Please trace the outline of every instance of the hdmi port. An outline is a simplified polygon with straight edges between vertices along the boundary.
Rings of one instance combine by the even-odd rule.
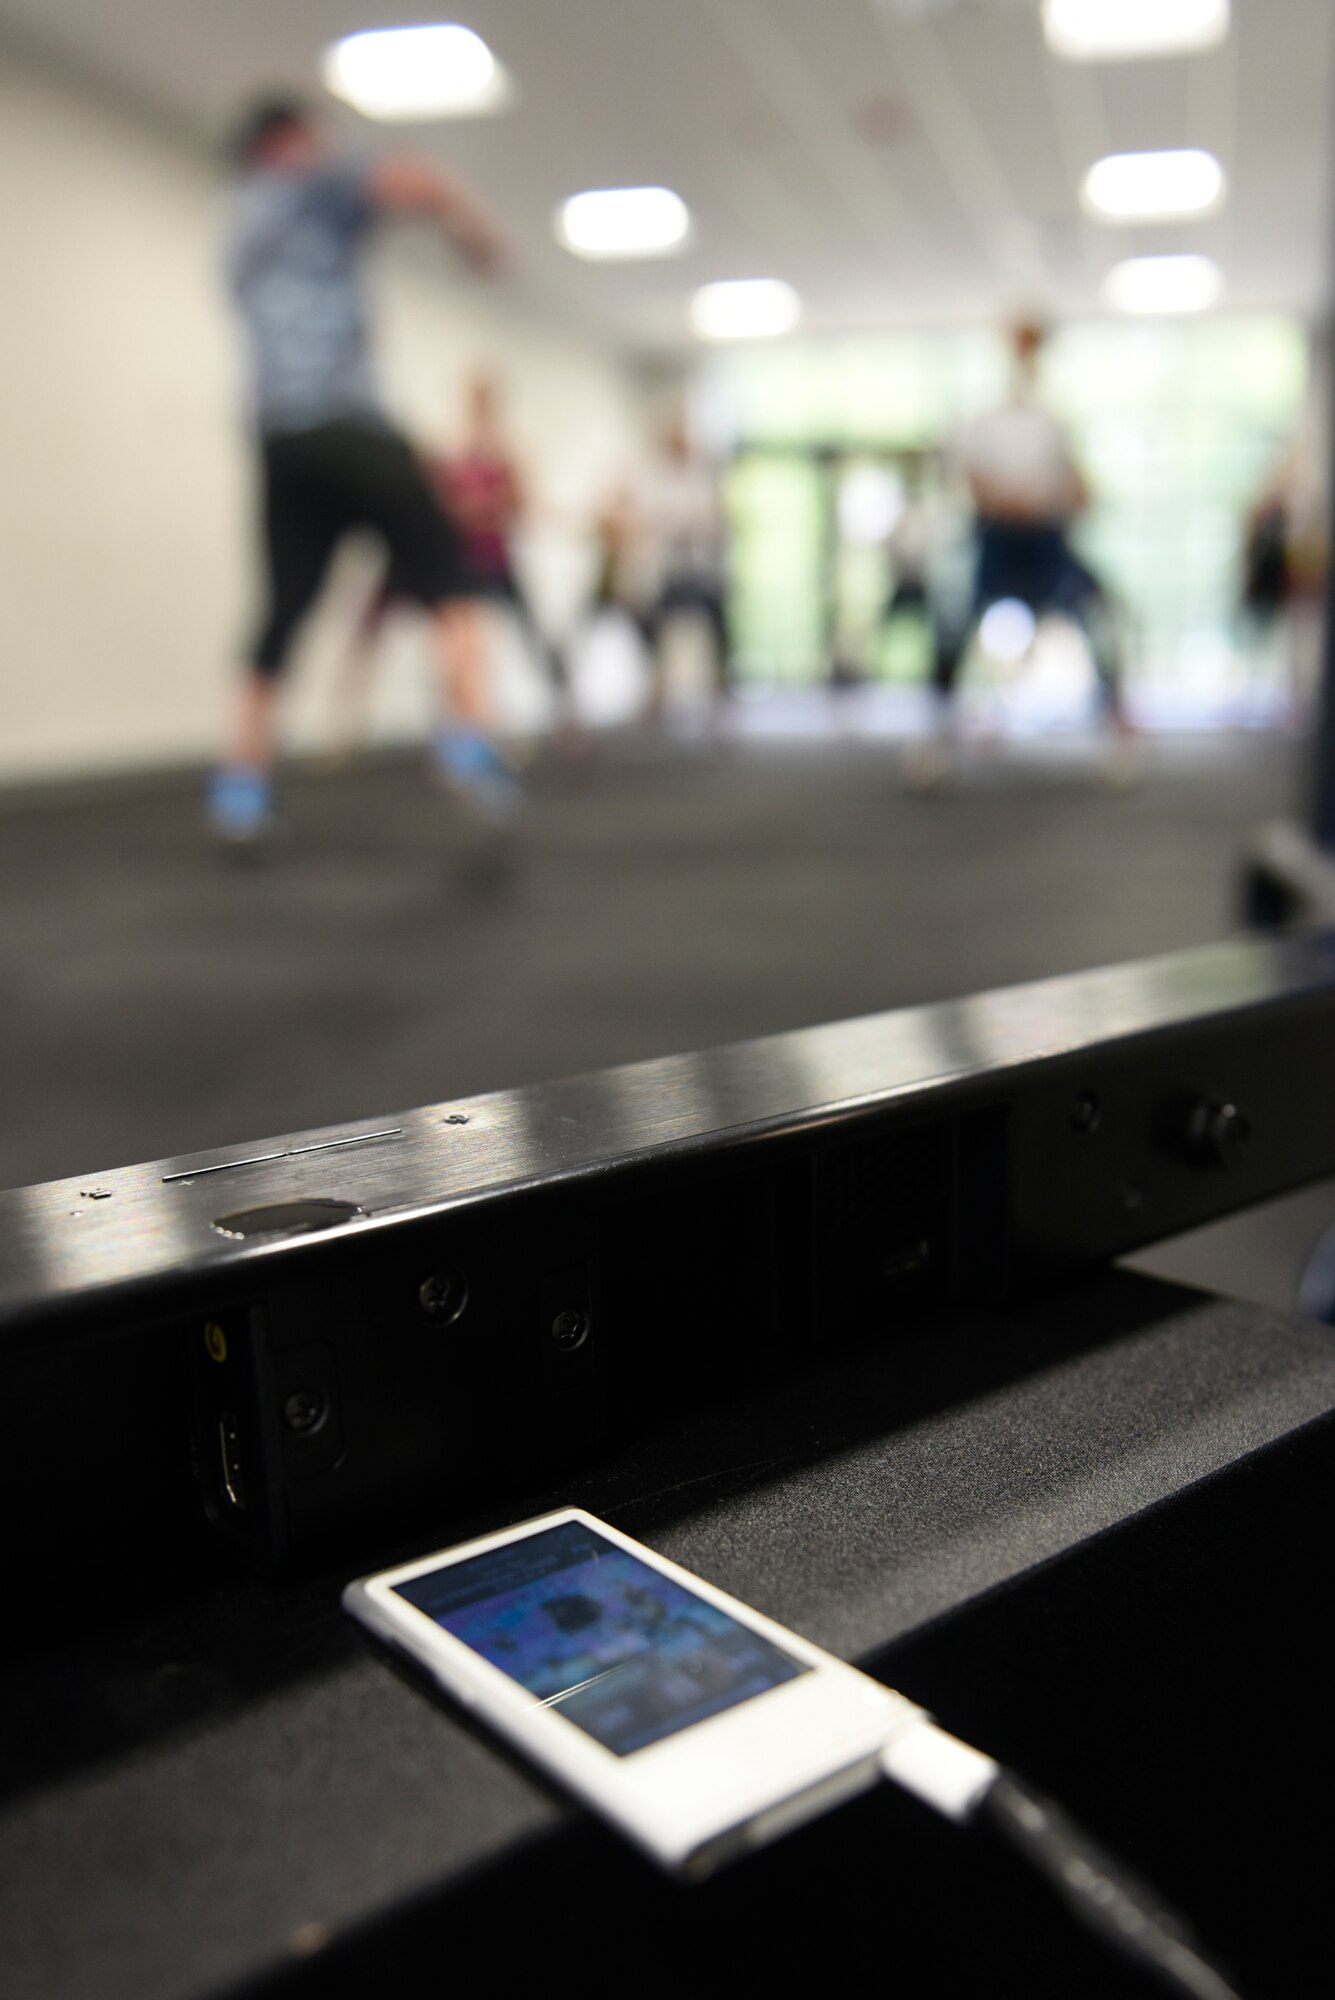
[[[245,1509],[245,1498],[240,1427],[233,1414],[225,1412],[219,1420],[219,1446],[222,1486],[228,1501],[237,1509]]]

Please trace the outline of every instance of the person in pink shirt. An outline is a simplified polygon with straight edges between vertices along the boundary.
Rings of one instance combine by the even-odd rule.
[[[511,613],[528,647],[565,707],[569,689],[568,667],[559,648],[544,635],[512,563],[512,538],[525,513],[526,497],[522,476],[501,431],[497,383],[489,375],[476,375],[467,386],[467,431],[460,451],[430,453],[423,464],[440,507],[458,536],[471,601],[501,605]],[[386,614],[396,605],[415,596],[392,562],[381,587],[368,606],[359,634],[358,652],[364,658],[379,635]]]

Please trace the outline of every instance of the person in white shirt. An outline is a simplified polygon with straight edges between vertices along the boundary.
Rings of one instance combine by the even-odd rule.
[[[1102,713],[1123,746],[1129,732],[1122,696],[1121,662],[1112,608],[1103,585],[1069,545],[1068,528],[1089,504],[1089,490],[1077,465],[1065,426],[1036,397],[1037,366],[1045,335],[1042,327],[1026,322],[1013,330],[1014,384],[1009,400],[975,419],[960,438],[959,459],[975,508],[976,569],[973,591],[963,619],[937,618],[932,675],[943,733],[964,656],[988,607],[1002,600],[1017,599],[1038,618],[1050,613],[1068,616],[1083,630],[1097,675]]]
[[[731,643],[727,611],[728,532],[715,469],[693,453],[685,424],[675,423],[664,434],[662,452],[645,483],[642,504],[657,584],[645,628],[657,660],[669,622],[685,612],[703,617],[711,637],[715,685],[719,696],[727,693],[730,683]],[[662,705],[661,684],[655,691],[655,709]]]

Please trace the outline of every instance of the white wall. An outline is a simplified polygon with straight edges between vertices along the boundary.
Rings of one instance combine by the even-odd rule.
[[[215,747],[226,693],[256,610],[250,457],[241,419],[240,354],[217,274],[223,184],[212,160],[65,80],[0,52],[0,562],[0,780],[82,770],[128,768],[210,756]],[[507,387],[512,434],[543,506],[520,554],[537,601],[558,626],[573,612],[590,560],[577,520],[639,452],[633,387],[609,357],[536,323],[513,287],[488,288],[460,273],[444,249],[411,230],[386,249],[377,273],[386,386],[393,409],[414,432],[432,439],[457,422],[461,381],[480,362],[499,373]],[[289,733],[293,744],[313,748],[339,728],[337,691],[347,619],[369,581],[368,551],[351,550],[300,653]],[[391,636],[374,698],[373,734],[390,737],[425,728],[429,710],[424,637],[410,631]],[[504,674],[512,716],[537,718],[542,691],[510,647]]]

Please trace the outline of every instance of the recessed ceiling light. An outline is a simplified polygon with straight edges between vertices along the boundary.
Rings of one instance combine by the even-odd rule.
[[[794,328],[801,314],[800,298],[794,288],[783,280],[769,278],[709,283],[695,292],[691,306],[691,320],[697,334],[706,339],[719,340],[778,337]]]
[[[590,259],[638,258],[668,254],[683,246],[689,232],[690,216],[683,200],[665,187],[649,186],[586,191],[572,196],[561,206],[556,219],[557,238],[574,254]]]
[[[1212,259],[1198,255],[1173,255],[1128,259],[1114,266],[1104,281],[1104,297],[1118,310],[1133,314],[1178,314],[1204,311],[1216,302],[1222,287],[1222,274]]]
[[[385,121],[403,121],[484,114],[500,107],[511,94],[511,80],[483,40],[471,30],[458,24],[428,24],[354,33],[332,45],[325,53],[322,76],[329,91],[369,118]]]
[[[1087,172],[1081,196],[1088,210],[1103,218],[1118,222],[1155,221],[1209,213],[1221,204],[1225,189],[1225,176],[1218,160],[1205,150],[1183,150],[1114,154],[1101,159]]]
[[[1222,42],[1229,30],[1230,0],[1043,0],[1043,22],[1046,41],[1055,54],[1071,60],[1114,60],[1179,54],[1208,48]]]

